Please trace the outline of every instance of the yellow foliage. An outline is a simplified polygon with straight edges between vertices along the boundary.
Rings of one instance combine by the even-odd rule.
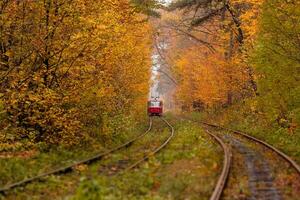
[[[225,75],[222,69],[222,63],[216,59],[216,55],[209,57],[204,57],[199,54],[199,48],[194,47],[185,52],[177,62],[176,67],[176,72],[180,78],[180,82],[177,94],[179,99],[181,100],[183,104],[191,108],[196,102],[204,105],[202,106],[211,106],[218,103],[224,103],[226,99],[227,86],[225,80]]]
[[[82,127],[93,124],[104,130],[106,125],[110,125],[110,118],[125,114],[130,116],[142,113],[148,93],[149,71],[151,64],[151,28],[143,15],[137,13],[128,0],[105,0],[101,1],[87,0],[78,0],[72,1],[68,4],[59,4],[51,3],[42,5],[38,2],[25,0],[18,4],[10,3],[4,12],[8,15],[1,15],[8,21],[16,20],[16,26],[13,34],[2,37],[6,40],[9,50],[4,54],[10,56],[9,65],[13,70],[0,74],[6,77],[0,87],[4,95],[4,102],[8,116],[11,125],[23,129],[21,137],[28,137],[34,134],[34,141],[45,141],[49,143],[59,143],[72,144],[83,135]],[[8,23],[0,21],[0,25],[9,33],[11,27]],[[29,29],[25,29],[23,23],[30,24]],[[9,39],[16,41],[10,47]],[[25,19],[19,19],[23,12]],[[31,9],[38,12],[29,12]],[[16,67],[14,63],[20,63]]]
[[[184,13],[178,11],[171,14],[167,13],[163,15],[163,27],[169,27],[169,29],[165,30],[165,34],[173,36],[169,41],[168,63],[174,67],[174,75],[178,81],[177,92],[177,99],[184,109],[203,109],[207,107],[227,105],[233,103],[233,101],[252,95],[255,89],[254,77],[251,66],[247,65],[248,56],[253,46],[258,31],[257,20],[263,0],[234,0],[230,2],[230,12],[228,8],[216,15],[210,16],[209,20],[204,18],[200,26],[191,28],[189,18],[195,19],[197,15],[193,12],[187,12],[188,8]],[[199,9],[198,13],[201,17],[206,10],[204,6],[203,11]]]

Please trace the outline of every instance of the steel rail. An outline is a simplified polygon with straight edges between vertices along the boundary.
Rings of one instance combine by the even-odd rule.
[[[153,124],[152,118],[149,118],[149,126],[147,130],[143,133],[132,139],[121,145],[109,150],[105,152],[102,152],[98,154],[88,158],[69,165],[64,167],[53,170],[30,178],[25,179],[21,181],[17,182],[7,185],[2,188],[0,188],[0,193],[4,193],[14,188],[18,187],[23,186],[34,181],[40,180],[42,178],[47,176],[56,174],[65,173],[72,170],[75,167],[82,164],[89,164],[98,160],[100,160],[104,157],[112,153],[122,149],[127,148],[133,144],[134,142],[138,140],[144,136],[148,133],[149,133],[152,128],[152,124]]]
[[[158,147],[153,151],[139,160],[132,164],[126,168],[125,167],[124,172],[131,170],[135,168],[142,163],[150,158],[150,156],[152,156],[156,154],[160,151],[167,146],[170,141],[174,136],[174,131],[175,133],[173,126],[165,119],[161,117],[159,118],[166,123],[170,129],[170,134],[168,138],[163,142],[163,144]]]
[[[244,132],[237,130],[236,130],[219,125],[210,123],[203,121],[197,121],[185,118],[185,119],[198,123],[200,123],[207,126],[225,130],[231,132],[235,134],[243,137],[251,141],[257,142],[258,143],[273,151],[274,152],[286,161],[296,170],[299,175],[300,173],[300,167],[294,160],[284,153],[266,142],[259,139]],[[218,195],[221,195],[224,188],[219,190],[218,188],[222,187],[220,186],[216,186],[215,190],[210,199],[211,200],[216,200],[220,199],[220,196]],[[222,185],[222,181],[224,184],[226,181],[224,178],[220,177],[218,183],[218,184]],[[221,142],[223,141],[221,140],[220,140]],[[232,156],[231,154],[230,158]]]
[[[282,158],[288,162],[297,172],[300,176],[300,166],[290,157],[278,149],[274,147],[266,142],[261,140],[246,133],[238,130],[234,130],[220,125],[208,123],[209,122],[199,121],[201,123],[208,126],[218,128],[229,131],[248,139],[252,141],[254,141],[268,148],[279,155]]]
[[[210,195],[210,200],[220,200],[223,192],[225,188],[226,183],[228,179],[232,161],[232,153],[230,149],[222,140],[222,139],[215,134],[211,133],[209,130],[205,129],[205,132],[211,136],[221,147],[223,149],[224,155],[223,166],[222,170],[215,187],[213,192],[211,196]],[[190,119],[186,119],[193,122],[197,123],[199,122]]]
[[[219,178],[212,194],[210,198],[210,200],[217,200],[221,199],[221,196],[224,189],[229,176],[230,168],[231,167],[232,155],[230,148],[216,135],[206,130],[206,131],[210,136],[214,138],[217,143],[222,147],[224,154],[223,166],[221,174],[219,177]]]

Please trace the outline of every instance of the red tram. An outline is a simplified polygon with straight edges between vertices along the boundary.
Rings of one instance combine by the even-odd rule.
[[[148,103],[148,115],[151,116],[162,116],[163,108],[163,101],[153,100],[149,100]]]

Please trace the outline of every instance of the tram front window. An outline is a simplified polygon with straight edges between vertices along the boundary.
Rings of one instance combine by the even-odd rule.
[[[160,102],[151,102],[150,105],[150,107],[160,107]]]

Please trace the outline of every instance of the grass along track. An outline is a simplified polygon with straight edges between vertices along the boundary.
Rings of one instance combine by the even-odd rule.
[[[84,164],[89,164],[99,160],[106,156],[124,148],[128,148],[129,147],[135,142],[143,137],[151,131],[152,127],[152,118],[149,118],[149,124],[148,128],[145,132],[130,140],[126,142],[125,143],[105,152],[102,152],[96,155],[83,160],[79,161],[67,166],[52,170],[33,177],[25,179],[21,181],[10,184],[8,184],[0,189],[0,193],[4,194],[8,191],[13,189],[17,187],[23,186],[34,181],[36,181],[40,180],[40,179],[51,175],[58,174],[66,173],[73,170],[76,166]]]
[[[130,148],[125,148],[120,151],[104,156],[101,161],[88,166],[79,174],[73,173],[69,176],[54,176],[50,179],[62,177],[58,181],[59,185],[69,181],[73,182],[72,189],[66,193],[58,193],[57,189],[49,191],[45,187],[49,186],[42,182],[43,188],[36,191],[32,190],[41,187],[37,184],[30,184],[28,196],[32,193],[37,196],[36,200],[44,196],[47,191],[51,195],[56,191],[59,198],[72,196],[70,199],[82,199],[87,196],[91,195],[90,199],[108,198],[109,199],[209,199],[214,200],[227,197],[231,200],[243,196],[229,197],[234,190],[228,190],[228,185],[232,184],[238,184],[239,182],[232,182],[232,174],[236,177],[238,181],[245,178],[238,177],[242,174],[238,170],[243,169],[242,176],[247,175],[247,168],[243,162],[243,155],[239,154],[235,151],[239,165],[235,165],[236,161],[232,164],[227,187],[223,196],[221,196],[229,171],[230,159],[223,157],[225,151],[230,155],[230,149],[228,148],[229,138],[223,138],[225,130],[221,129],[209,128],[199,129],[199,123],[175,120],[169,117],[167,122],[174,124],[174,127],[166,126],[166,122],[158,122],[162,119],[154,117],[154,126],[151,131],[139,140],[134,143]],[[233,137],[244,142],[240,136],[229,134]],[[11,193],[9,199],[15,199]],[[53,196],[44,198],[53,200]],[[208,139],[212,137],[218,142]],[[17,199],[25,199],[19,195]],[[208,130],[209,134],[206,133],[202,130]],[[158,154],[162,148],[165,150]],[[165,147],[159,147],[165,143]],[[223,142],[223,147],[219,144]],[[138,165],[140,169],[135,169]],[[248,142],[245,146],[248,148]]]
[[[217,143],[219,143],[222,148],[224,152],[223,168],[220,176],[212,194],[210,198],[210,200],[219,200],[221,197],[224,189],[226,185],[226,183],[228,179],[231,165],[232,155],[230,148],[224,143],[220,137],[215,134],[214,134],[208,130],[205,131],[215,139]]]
[[[89,168],[94,168],[98,166],[98,172],[105,176],[105,170],[103,170],[103,166],[112,167],[114,167],[114,156],[120,152],[124,153],[120,153],[128,157],[134,158],[129,162],[125,163],[126,166],[128,163],[135,162],[126,168],[122,167],[113,173],[109,174],[109,176],[118,174],[118,172],[127,171],[136,167],[160,151],[167,146],[171,139],[174,135],[174,129],[168,121],[164,119],[151,118],[149,123],[149,127],[147,131],[136,138],[138,139],[128,145],[128,141],[123,145],[121,145],[125,147],[117,151],[111,152],[102,156],[100,162],[92,163],[94,162],[81,162],[77,165],[72,167],[70,170],[72,170],[78,166],[85,166]],[[21,188],[10,192],[13,188],[4,191],[8,193],[8,199],[23,199],[29,196],[32,192],[32,187],[37,188],[34,192],[35,194],[39,193],[40,188],[42,188],[47,184],[51,184],[51,179],[56,177],[67,182],[81,179],[80,174],[76,173],[71,173],[70,176],[51,176],[53,175],[57,175],[60,173],[55,173],[53,174],[49,174],[49,179],[43,179],[40,177],[36,177],[37,179],[32,181],[31,180],[32,184],[25,188]],[[169,132],[167,137],[165,137],[167,132],[163,133],[162,128],[162,124],[167,125]],[[44,196],[45,192],[41,191],[40,190],[40,195]],[[153,130],[153,121],[155,121],[155,125],[155,130]],[[107,161],[104,166],[102,161]],[[142,156],[142,159],[136,160],[136,159]],[[47,180],[47,182],[37,182],[39,181],[43,181]],[[117,159],[117,163],[122,160]],[[163,123],[157,123],[162,120]],[[72,186],[76,187],[76,183]],[[28,183],[21,185],[24,186]],[[126,148],[130,146],[132,148]],[[102,168],[99,168],[100,164]],[[74,172],[77,172],[76,168]],[[46,197],[46,199],[49,198],[51,197]],[[87,174],[89,174],[88,169]],[[52,191],[51,193],[56,193]],[[17,197],[14,196],[17,194]],[[35,198],[39,199],[40,197]],[[41,183],[41,185],[38,184]]]
[[[225,189],[226,183],[229,177],[230,168],[232,163],[232,154],[230,149],[222,140],[218,135],[211,132],[207,129],[205,129],[205,132],[213,138],[220,146],[223,150],[224,156],[223,162],[223,166],[222,170],[215,187],[213,191],[211,197],[210,195],[210,200],[217,200],[221,199],[222,194],[224,189]],[[188,121],[193,121],[191,120],[190,120]]]
[[[143,162],[149,159],[149,157],[154,155],[156,154],[168,145],[170,141],[174,136],[174,129],[172,125],[165,119],[163,118],[159,118],[166,123],[166,124],[170,129],[170,134],[164,142],[156,148],[150,153],[137,161],[126,168],[125,171],[127,171],[132,169],[136,167],[142,163]]]
[[[160,117],[156,118],[153,117],[156,125],[156,129],[152,129],[152,131],[145,137],[141,140],[135,143],[132,147],[112,155],[111,154],[111,158],[107,159],[106,162],[101,165],[102,167],[99,171],[103,170],[107,175],[115,175],[120,172],[124,172],[124,173],[137,167],[151,157],[155,156],[161,150],[166,147],[174,136],[174,129],[170,123],[165,119]],[[158,122],[161,121],[168,127],[169,131],[167,132],[164,131],[164,127]]]
[[[281,194],[276,188],[276,184],[271,167],[263,154],[267,151],[271,151],[276,157],[284,160],[288,165],[289,171],[291,168],[298,177],[292,183],[290,182],[286,185],[294,184],[293,188],[297,192],[289,192],[289,195],[283,196],[288,199],[297,199],[299,192],[299,185],[297,183],[300,177],[299,165],[288,156],[279,150],[265,142],[243,132],[231,129],[214,124],[201,121],[201,122],[189,119],[189,120],[206,126],[205,130],[221,144],[224,152],[227,147],[226,143],[230,143],[235,150],[234,153],[234,161],[231,167],[231,173],[226,176],[224,174],[226,166],[223,164],[223,171],[220,176],[218,183],[215,188],[214,193],[211,197],[211,199],[221,199],[221,193],[228,193],[223,195],[222,199],[227,199],[223,197],[230,195],[229,199],[238,199],[252,197],[249,199],[282,199]],[[234,184],[239,187],[238,184],[247,184],[248,188],[243,191],[244,194],[237,194],[234,198],[234,190],[224,186],[227,180],[229,178],[229,185]],[[264,150],[253,149],[246,144],[251,142],[264,148]],[[212,128],[219,130],[220,132],[215,134],[208,130]],[[223,163],[226,163],[227,157],[225,152]],[[233,177],[239,178],[240,182],[235,182]],[[243,180],[248,175],[248,185],[246,182],[247,180]],[[227,161],[228,168],[227,172],[229,172],[230,165]],[[227,132],[224,137],[224,131]],[[236,188],[237,190],[241,190],[241,188]],[[247,171],[241,173],[242,170]],[[285,188],[285,190],[289,190],[289,188]],[[284,171],[280,169],[279,171]]]
[[[131,170],[125,173],[120,173],[115,176],[105,176],[97,179],[97,184],[101,188],[98,195],[103,198],[120,199],[176,199],[207,199],[211,196],[215,183],[218,178],[218,172],[222,170],[222,148],[214,142],[210,140],[208,135],[194,123],[192,123],[187,120],[176,120],[171,117],[169,121],[173,124],[176,131],[171,143],[165,147],[165,149],[156,156],[151,156],[148,162],[141,165],[138,170]],[[92,188],[87,190],[92,190],[93,180],[89,179],[82,184],[82,188],[77,191],[79,197],[84,197],[90,194],[86,189],[86,185]]]
[[[300,166],[292,159],[287,155],[278,149],[271,145],[265,142],[246,133],[241,131],[235,130],[218,125],[205,122],[200,122],[200,123],[208,126],[228,131],[235,134],[245,138],[253,142],[259,143],[260,144],[264,146],[274,152],[279,156],[282,158],[291,165],[291,166],[300,176]]]
[[[289,185],[287,185],[279,191],[276,186],[276,177],[274,177],[274,169],[279,165],[269,164],[275,159],[265,155],[265,152],[271,151],[275,155],[276,159],[284,160],[288,165],[287,169],[276,169],[281,172],[292,169],[297,177],[291,184],[297,185],[299,181],[299,165],[285,154],[267,143],[245,133],[220,126],[204,122],[200,122],[206,126],[219,130],[218,134],[223,140],[228,142],[235,149],[233,159],[237,165],[232,167],[232,175],[241,180],[246,176],[248,180],[244,180],[244,184],[248,186],[247,189],[243,188],[243,194],[238,194],[240,188],[235,187],[238,182],[234,182],[234,178],[229,178],[229,184],[224,193],[223,199],[238,199],[242,198],[257,199],[265,199],[276,200],[283,199],[282,193],[287,193],[284,191],[290,190]],[[298,199],[299,192],[295,191],[284,197],[287,199]],[[261,147],[259,148],[254,148],[253,144]],[[240,172],[244,170],[246,172]],[[261,149],[262,146],[264,150]]]

